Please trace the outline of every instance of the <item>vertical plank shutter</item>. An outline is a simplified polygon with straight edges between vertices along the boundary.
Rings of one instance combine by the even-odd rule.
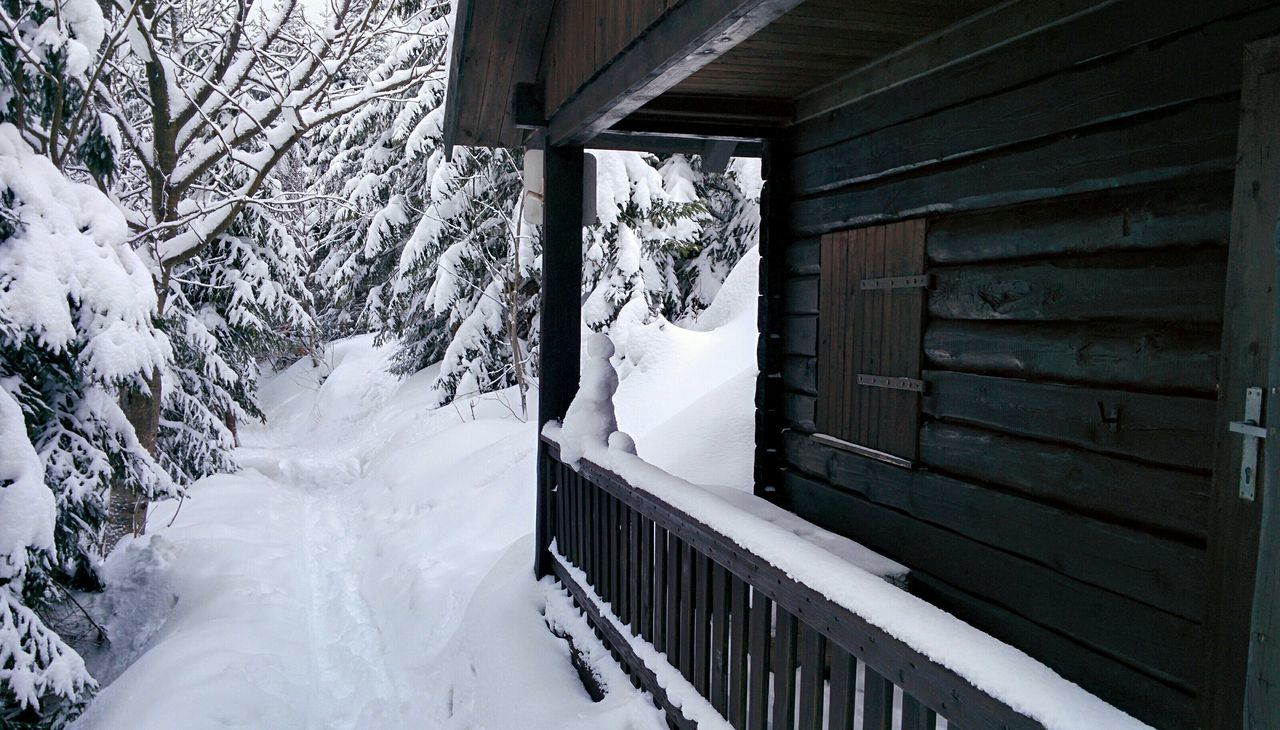
[[[916,459],[921,390],[921,335],[925,298],[925,220],[919,219],[826,234],[822,237],[819,315],[817,427],[820,433],[850,445],[908,462]]]

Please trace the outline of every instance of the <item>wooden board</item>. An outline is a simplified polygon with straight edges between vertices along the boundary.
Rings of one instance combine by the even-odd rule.
[[[987,96],[863,135],[854,136],[796,159],[794,172],[802,195],[914,170],[1129,117],[1234,92],[1240,87],[1239,47],[1241,38],[1268,28],[1280,29],[1280,6],[1221,22],[1213,23],[1160,44],[1139,45],[993,96]]]
[[[1148,0],[1113,0],[1082,9],[1067,1],[1055,4],[1064,11],[1038,27],[1011,34],[988,36],[992,43],[983,49],[966,48],[957,53],[934,42],[910,50],[920,58],[898,64],[838,108],[796,125],[797,152],[801,154],[912,119],[922,117],[957,104],[1008,90],[1046,76],[1217,20],[1271,5],[1270,0],[1168,0],[1154,13]],[[1003,28],[1010,28],[1026,15],[1020,13]],[[974,28],[963,28],[959,33],[972,33]]]
[[[854,534],[866,546],[899,560],[911,555],[910,567],[967,588],[984,599],[1072,638],[1078,642],[1138,669],[1152,679],[1189,690],[1200,667],[1195,652],[1200,640],[1199,625],[1068,577],[1043,566],[886,507],[803,474],[793,472],[786,475],[785,494],[797,513],[825,528],[843,534]]]
[[[1179,323],[1220,323],[1225,282],[1226,250],[1210,248],[1189,251],[1129,252],[1083,257],[1044,258],[1018,263],[936,267],[930,269],[935,284],[929,294],[928,309],[931,318],[974,320],[1049,321],[1133,320]]]
[[[1168,325],[1125,323],[1045,324],[1038,323],[934,321],[925,330],[924,349],[929,368],[934,369],[1156,392],[1211,395],[1217,392],[1218,328],[1214,326]]]
[[[1206,533],[1209,480],[1208,475],[1149,465],[1074,448],[966,426],[929,422],[923,427],[920,438],[921,462],[929,467],[948,474],[990,484],[1106,520],[1170,534],[1202,546]],[[1199,614],[1197,605],[1183,609]]]
[[[1093,193],[1047,202],[1037,201],[1029,204],[934,218],[930,224],[927,248],[930,265],[963,264],[1062,255],[1102,253],[1112,251],[1148,251],[1164,248],[1210,246],[1226,247],[1230,232],[1232,176],[1221,173],[1163,185]]]
[[[1212,463],[1212,432],[1217,401],[1213,398],[1155,394],[1080,385],[1069,385],[928,369],[923,375],[928,389],[923,412],[936,419],[972,425],[1017,436],[1066,444],[1086,450],[1209,473]],[[797,421],[806,415],[802,404],[794,406]]]
[[[1238,101],[1231,97],[1198,103],[1163,115],[1143,117],[992,157],[979,157],[928,175],[902,176],[888,181],[851,186],[834,193],[798,200],[792,207],[792,229],[797,236],[817,235],[830,231],[941,212],[975,210],[1127,186],[1164,182],[1199,173],[1230,170],[1235,160],[1235,131],[1220,122],[1239,113]]]
[[[1023,495],[996,490],[974,480],[961,479],[930,471],[901,469],[831,447],[811,436],[789,433],[784,438],[784,451],[797,470],[909,516],[1038,563],[1088,585],[1105,589],[1194,622],[1200,618],[1205,561],[1203,548],[1183,541],[1145,534],[1143,529],[1104,521],[1061,506],[1048,505]],[[1071,494],[1070,475],[1051,463],[1046,467],[1045,482],[1033,488],[1042,494],[1056,486],[1063,502],[1080,498]],[[1093,493],[1101,508],[1113,511],[1143,486],[1136,484],[1109,498]],[[907,551],[908,564],[913,568],[928,566]],[[850,536],[859,541],[860,526],[856,527]]]

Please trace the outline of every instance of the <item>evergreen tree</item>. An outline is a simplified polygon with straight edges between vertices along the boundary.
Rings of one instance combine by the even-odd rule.
[[[55,722],[76,710],[94,684],[79,657],[41,620],[41,611],[71,586],[92,586],[102,538],[108,487],[122,484],[151,497],[172,492],[173,486],[137,439],[117,400],[121,388],[146,387],[143,375],[169,359],[169,343],[151,324],[157,302],[145,266],[126,243],[127,227],[117,208],[96,189],[67,180],[47,157],[34,153],[13,124],[0,126],[0,433],[0,661],[0,721]]]

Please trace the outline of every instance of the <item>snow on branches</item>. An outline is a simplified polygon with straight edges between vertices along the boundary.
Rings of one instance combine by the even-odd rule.
[[[109,488],[128,488],[153,497],[173,487],[137,438],[116,398],[121,387],[143,387],[143,374],[163,365],[171,355],[167,339],[151,324],[157,301],[146,266],[125,243],[127,228],[120,212],[99,190],[67,179],[46,156],[34,152],[14,125],[0,124],[0,645],[0,693],[4,705],[37,706],[44,695],[53,694],[74,705],[92,681],[79,658],[31,610],[56,597],[55,585],[93,583],[93,564],[98,559]]]

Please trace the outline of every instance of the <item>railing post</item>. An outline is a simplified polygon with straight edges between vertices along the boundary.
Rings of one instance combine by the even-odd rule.
[[[544,150],[543,276],[541,290],[539,393],[538,426],[540,432],[547,422],[563,418],[577,390],[579,381],[580,353],[584,152],[582,146],[553,146],[546,142]],[[549,547],[554,531],[551,493],[555,486],[546,446],[539,440],[537,497],[535,575],[540,578],[550,574]]]

